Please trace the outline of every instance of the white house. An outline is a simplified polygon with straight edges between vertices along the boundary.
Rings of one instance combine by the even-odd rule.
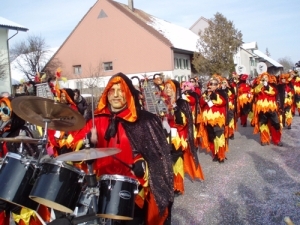
[[[12,83],[10,70],[9,55],[9,40],[19,33],[19,31],[27,32],[29,30],[23,26],[11,21],[6,19],[2,17],[0,17],[0,62],[4,68],[4,72],[3,76],[0,77],[1,83],[0,88],[0,92],[7,92],[12,93]],[[13,35],[9,37],[9,30],[12,30],[16,32]]]
[[[268,68],[268,72],[277,75],[282,71],[283,67],[282,65],[259,50],[258,51],[258,47],[257,42],[251,42],[249,43],[245,43],[239,48],[237,52],[234,56],[234,62],[236,66],[239,65],[243,65],[246,69],[245,73],[249,74],[251,76],[257,76],[256,67],[259,62],[265,62]],[[202,31],[209,26],[207,18],[201,17],[191,26],[190,30],[197,34],[198,34],[200,30]]]

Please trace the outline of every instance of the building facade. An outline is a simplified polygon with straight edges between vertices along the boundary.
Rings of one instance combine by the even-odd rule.
[[[55,54],[52,59],[57,59],[63,64],[62,69],[62,75],[68,78],[67,86],[70,88],[87,88],[91,85],[95,85],[101,87],[105,86],[111,75],[122,72],[130,77],[135,76],[142,78],[146,76],[150,78],[156,73],[162,73],[166,77],[178,79],[179,81],[186,80],[192,75],[191,60],[196,47],[198,36],[189,30],[157,18],[133,7],[133,1],[128,1],[128,5],[119,3],[111,0],[102,0],[96,2],[85,15]]]
[[[13,93],[12,88],[12,84],[13,80],[11,78],[9,54],[9,40],[20,31],[21,31],[25,32],[29,30],[23,26],[11,21],[6,19],[2,17],[0,17],[0,79],[1,83],[0,88],[0,92],[6,92]],[[10,38],[9,36],[9,30],[15,31],[15,32]]]

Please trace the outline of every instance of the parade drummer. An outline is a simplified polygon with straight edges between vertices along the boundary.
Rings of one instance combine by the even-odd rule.
[[[140,108],[138,94],[131,81],[127,76],[122,73],[118,73],[111,77],[100,99],[97,107],[94,113],[94,120],[88,121],[86,125],[74,138],[73,144],[80,143],[87,135],[91,134],[90,140],[98,148],[112,147],[121,149],[121,152],[113,156],[96,159],[94,165],[94,169],[98,177],[105,174],[115,174],[127,176],[138,180],[143,189],[136,197],[135,202],[136,204],[134,218],[131,224],[139,224],[144,222],[146,224],[171,224],[171,208],[174,196],[173,187],[172,167],[170,149],[163,132],[161,120],[155,115]]]

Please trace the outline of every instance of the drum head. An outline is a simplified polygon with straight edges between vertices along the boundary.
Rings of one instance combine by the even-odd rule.
[[[127,182],[138,185],[138,181],[130,177],[121,175],[112,175],[104,174],[106,175],[102,175],[100,178],[100,181],[105,180],[111,180],[120,181]]]
[[[67,213],[73,213],[73,210],[55,202],[47,199],[35,196],[31,196],[33,195],[29,196],[30,198],[31,199],[36,202],[43,205],[48,206],[46,207],[52,208],[59,211]]]

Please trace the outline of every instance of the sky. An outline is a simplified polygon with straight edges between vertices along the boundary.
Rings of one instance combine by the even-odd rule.
[[[217,12],[223,14],[228,20],[232,21],[236,29],[241,31],[243,35],[243,39],[244,43],[256,41],[258,45],[259,50],[265,53],[267,48],[274,61],[286,57],[294,63],[300,61],[300,0],[266,0],[260,1],[246,0],[242,1],[238,0],[186,0],[182,1],[176,0],[134,0],[134,7],[142,10],[156,17],[189,29],[201,16],[208,19],[212,19]],[[0,0],[0,16],[19,24],[29,29],[29,32],[20,32],[10,40],[10,47],[21,41],[26,39],[29,35],[38,35],[44,38],[49,47],[59,47],[65,40],[71,32],[97,0],[8,0]],[[116,0],[117,2],[128,4],[128,0]],[[16,31],[10,31],[9,36],[15,35]]]

